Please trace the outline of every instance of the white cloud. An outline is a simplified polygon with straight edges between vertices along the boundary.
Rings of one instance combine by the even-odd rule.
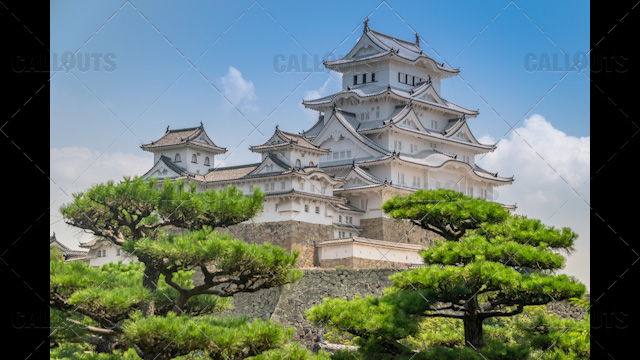
[[[220,79],[224,96],[231,102],[231,106],[236,107],[240,107],[241,105],[252,110],[257,110],[256,106],[253,104],[256,98],[253,82],[244,79],[240,71],[233,67],[229,67],[228,73]]]
[[[568,258],[567,265],[563,272],[577,277],[588,286],[589,282],[589,250],[590,238],[589,219],[590,186],[589,180],[590,172],[590,137],[576,137],[570,136],[555,128],[541,115],[535,114],[524,121],[523,125],[498,142],[495,152],[477,158],[479,165],[490,171],[499,171],[500,176],[515,176],[514,184],[496,188],[496,201],[507,204],[517,203],[518,207],[517,213],[542,220],[546,224],[558,227],[569,227],[579,235],[576,245],[576,251]],[[483,143],[494,143],[495,139],[486,136],[478,139]]]
[[[57,239],[70,246],[75,248],[79,241],[84,242],[90,240],[89,236],[81,233],[76,229],[69,226],[64,223],[58,210],[61,205],[69,203],[72,199],[72,194],[86,189],[92,185],[110,180],[119,181],[125,176],[142,175],[152,167],[153,158],[152,154],[140,155],[118,152],[104,153],[83,147],[50,148],[50,168],[51,172],[50,193],[50,231],[55,232]]]
[[[331,72],[323,84],[319,89],[310,90],[306,92],[303,97],[304,100],[311,100],[323,97],[338,92],[342,91],[342,75],[338,73]],[[311,125],[317,121],[318,117],[318,112],[313,110],[307,109],[300,102],[298,105],[303,112],[305,117],[310,123]]]

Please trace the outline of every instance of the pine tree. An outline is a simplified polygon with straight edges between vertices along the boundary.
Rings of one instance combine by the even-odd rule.
[[[243,292],[252,292],[289,283],[299,278],[302,273],[294,268],[299,254],[276,246],[251,244],[214,231],[214,227],[231,225],[250,219],[261,209],[264,194],[256,189],[252,195],[245,196],[233,186],[221,191],[196,192],[194,187],[186,188],[183,182],[165,182],[161,187],[153,180],[146,182],[138,178],[116,183],[98,184],[83,192],[75,195],[72,203],[62,207],[61,211],[69,224],[84,229],[104,238],[136,256],[141,262],[109,264],[96,268],[77,262],[64,262],[52,254],[50,264],[50,313],[53,330],[51,337],[52,347],[70,343],[86,344],[99,353],[113,353],[146,359],[170,359],[191,354],[203,354],[214,359],[272,358],[286,348],[298,357],[283,354],[283,358],[310,359],[312,354],[289,344],[293,331],[273,322],[240,318],[221,319],[214,315],[229,307],[231,296]],[[187,229],[178,236],[162,230],[169,225]],[[196,269],[203,275],[203,280],[196,285],[192,279]]]
[[[569,228],[558,229],[544,225],[538,220],[510,214],[499,205],[477,198],[471,198],[450,190],[420,191],[405,197],[395,197],[383,204],[383,210],[391,217],[411,220],[419,226],[437,233],[444,239],[440,244],[422,252],[426,266],[392,275],[393,284],[382,297],[357,298],[351,301],[339,299],[325,299],[324,303],[309,310],[308,316],[312,321],[329,326],[334,326],[359,337],[363,351],[397,354],[412,352],[400,340],[419,332],[418,319],[438,317],[463,320],[465,344],[476,350],[484,346],[482,321],[495,317],[508,317],[522,313],[525,306],[546,304],[553,301],[579,297],[585,292],[585,287],[572,277],[556,273],[565,266],[562,251],[570,252],[577,237]]]

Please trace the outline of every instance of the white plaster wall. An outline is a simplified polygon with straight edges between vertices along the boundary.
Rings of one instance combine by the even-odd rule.
[[[428,70],[424,66],[419,66],[411,65],[395,61],[391,61],[389,65],[389,69],[390,73],[389,77],[391,81],[391,85],[400,88],[407,90],[408,91],[416,86],[409,85],[402,83],[398,82],[398,72],[422,78],[426,81],[431,73],[432,82],[434,87],[439,94],[440,90],[440,80],[435,73]],[[418,80],[416,78],[416,83]]]
[[[127,264],[138,259],[135,256],[131,257],[124,257],[125,251],[121,249],[121,255],[118,257],[117,252],[118,247],[110,243],[105,242],[101,242],[95,249],[90,249],[89,252],[88,257],[92,257],[89,261],[89,265],[92,266],[98,267],[108,263],[116,263],[121,260],[125,264]],[[97,251],[100,250],[106,250],[106,257],[96,257]]]
[[[346,244],[326,245],[321,247],[319,254],[320,260],[326,260],[341,259],[355,257],[364,259],[389,261],[401,263],[422,263],[424,262],[418,250],[402,249],[394,249],[371,244],[353,243]]]
[[[353,250],[354,248],[352,243],[348,243],[346,244],[339,244],[328,246],[323,246],[319,252],[320,256],[320,260],[342,259],[354,256],[353,255]]]
[[[291,199],[281,198],[267,198],[263,204],[263,211],[249,222],[272,222],[292,220],[325,225],[331,225],[336,217],[335,212],[327,202],[298,198]],[[319,207],[319,214],[315,213],[315,206]],[[306,204],[308,207],[308,211],[303,210]],[[276,212],[276,204],[279,206]]]

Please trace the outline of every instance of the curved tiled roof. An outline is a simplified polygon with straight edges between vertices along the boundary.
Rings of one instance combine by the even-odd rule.
[[[326,68],[334,68],[338,66],[360,62],[380,58],[396,56],[401,59],[412,62],[425,61],[430,63],[438,71],[446,75],[444,77],[456,75],[460,69],[455,69],[438,62],[424,53],[420,47],[417,37],[415,42],[408,41],[375,31],[366,26],[362,36],[367,38],[383,52],[359,57],[345,58],[323,62]]]
[[[225,153],[227,148],[220,147],[214,144],[207,135],[202,124],[198,127],[170,130],[168,126],[166,133],[159,139],[148,144],[141,145],[142,150],[151,151],[158,149],[183,145],[189,145],[199,147],[211,151],[219,153]],[[197,141],[196,139],[201,136],[202,134],[208,142]]]
[[[304,135],[280,131],[276,125],[276,130],[270,139],[262,145],[255,146],[251,146],[250,150],[258,153],[262,152],[271,151],[287,147],[294,147],[321,153],[326,154],[331,151],[328,149],[322,148],[314,144]]]
[[[355,96],[362,99],[368,98],[372,98],[385,95],[392,95],[402,100],[409,101],[413,101],[417,103],[441,109],[446,109],[452,112],[472,116],[479,115],[478,111],[465,108],[441,98],[444,104],[442,104],[418,98],[415,93],[391,86],[383,86],[375,84],[366,84],[352,88],[327,96],[311,100],[303,100],[303,105],[307,106],[326,105],[333,104],[338,97]],[[432,86],[430,83],[426,86]]]

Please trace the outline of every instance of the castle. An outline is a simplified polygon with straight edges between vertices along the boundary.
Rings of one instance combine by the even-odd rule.
[[[409,222],[390,219],[383,214],[381,204],[395,195],[407,195],[419,189],[447,188],[492,201],[495,187],[511,184],[514,180],[483,169],[475,163],[475,156],[495,150],[495,144],[480,144],[466,123],[480,114],[449,101],[440,95],[441,81],[457,75],[459,71],[436,61],[422,51],[417,33],[414,43],[370,30],[367,19],[362,35],[356,45],[341,59],[323,62],[326,68],[342,74],[342,91],[317,99],[303,100],[303,106],[318,112],[318,121],[310,128],[297,133],[280,130],[278,126],[266,142],[249,148],[262,157],[258,163],[216,168],[215,156],[227,152],[208,136],[202,123],[198,127],[166,130],[164,136],[140,147],[154,154],[154,164],[143,178],[182,179],[196,184],[199,190],[219,190],[232,184],[246,193],[258,187],[266,193],[262,213],[252,221],[223,229],[249,241],[268,242],[301,252],[299,266],[363,268],[378,267],[405,267],[409,264],[422,262],[418,251],[430,245],[433,235]],[[513,212],[515,206],[502,205]]]

